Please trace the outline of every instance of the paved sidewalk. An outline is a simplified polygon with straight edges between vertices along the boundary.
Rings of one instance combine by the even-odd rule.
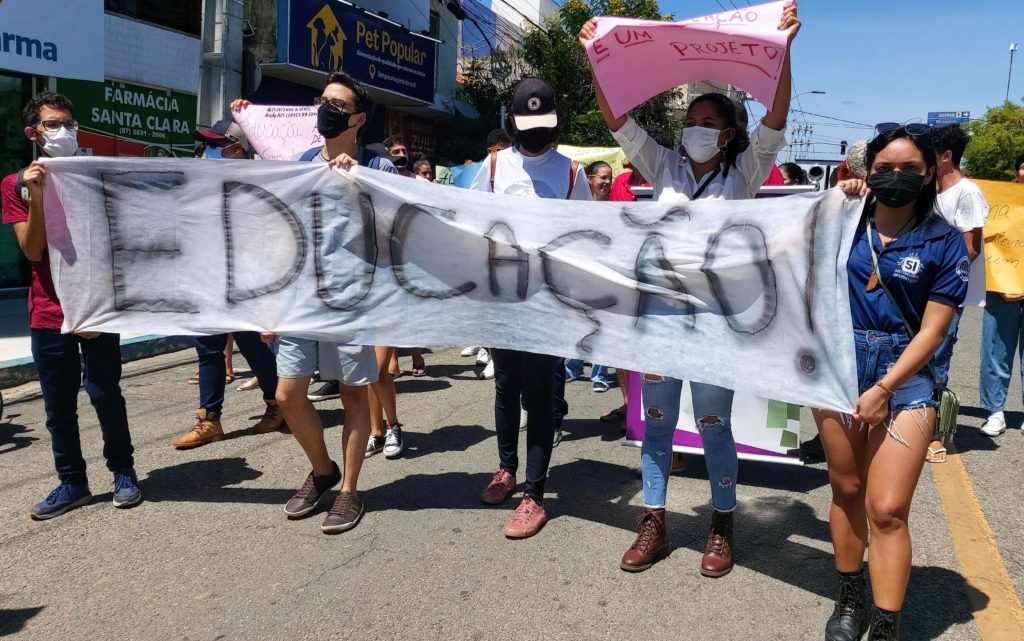
[[[26,297],[22,294],[10,297],[0,297],[0,389],[5,389],[26,383],[36,379],[36,371],[31,352],[31,339],[29,333],[29,317]],[[189,337],[176,336],[170,337],[139,334],[123,334],[121,338],[122,361],[127,362],[191,347],[193,340]]]

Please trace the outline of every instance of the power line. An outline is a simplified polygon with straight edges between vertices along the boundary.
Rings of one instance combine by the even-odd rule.
[[[853,121],[842,119],[807,111],[800,109],[791,111],[807,115],[824,118],[835,121],[868,128],[874,129],[875,126],[870,124]]]

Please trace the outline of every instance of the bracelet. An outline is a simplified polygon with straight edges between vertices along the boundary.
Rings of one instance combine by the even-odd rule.
[[[884,390],[883,391],[887,393],[888,397],[891,398],[894,396],[894,391],[889,388],[885,385],[880,380],[874,384],[879,387]]]

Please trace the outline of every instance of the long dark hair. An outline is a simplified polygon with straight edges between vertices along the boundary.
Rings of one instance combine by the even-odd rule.
[[[736,165],[737,158],[750,144],[749,136],[746,129],[747,125],[746,111],[740,105],[724,94],[714,92],[703,94],[695,99],[688,109],[701,102],[706,102],[710,104],[725,124],[725,129],[733,128],[735,132],[733,139],[727,144],[724,154],[725,166],[723,176],[727,176],[730,168]]]
[[[933,213],[937,194],[937,158],[934,146],[929,134],[912,135],[902,126],[879,134],[867,144],[866,153],[866,164],[869,178],[876,155],[894,141],[900,139],[909,139],[921,153],[926,163],[926,167],[933,170],[931,180],[924,185],[915,202],[914,212],[918,225]]]

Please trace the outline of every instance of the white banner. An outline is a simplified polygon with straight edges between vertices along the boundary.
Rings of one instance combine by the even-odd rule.
[[[104,81],[104,0],[0,0],[0,69],[11,70],[29,74],[96,81]]]
[[[845,264],[861,205],[836,191],[760,201],[702,201],[686,204],[555,201],[462,190],[358,167],[348,174],[322,164],[168,159],[76,158],[50,160],[45,201],[52,273],[65,313],[64,331],[89,330],[175,334],[258,330],[358,344],[433,346],[477,344],[583,358],[619,367],[708,383],[797,404],[851,412],[857,396],[855,360]]]

